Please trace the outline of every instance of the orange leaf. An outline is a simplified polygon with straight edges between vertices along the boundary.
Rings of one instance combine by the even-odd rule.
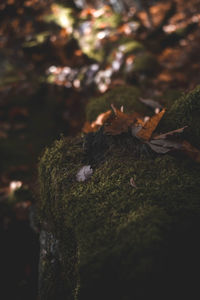
[[[82,129],[83,132],[86,133],[93,132],[97,131],[99,129],[96,130],[96,128],[92,128],[91,124],[87,121],[84,123],[84,125]]]
[[[109,110],[104,113],[102,113],[97,117],[95,121],[94,121],[90,124],[89,122],[85,122],[84,126],[82,130],[84,133],[95,132],[107,121],[110,116],[111,116],[112,112],[113,111]]]
[[[104,132],[105,132],[112,135],[118,135],[122,133],[123,132],[127,132],[130,126],[135,122],[138,115],[137,113],[130,114],[126,114],[121,111],[117,109],[112,105],[111,105],[115,114],[115,116],[109,125],[106,125],[104,128]]]
[[[146,141],[150,140],[151,137],[156,128],[164,114],[166,110],[167,109],[163,109],[162,111],[152,117],[148,120],[137,134],[137,137],[143,140],[147,140]]]
[[[109,110],[105,112],[100,114],[96,119],[91,125],[92,127],[94,122],[96,125],[100,125],[101,126],[107,121],[110,116],[111,116],[112,112],[113,111]]]

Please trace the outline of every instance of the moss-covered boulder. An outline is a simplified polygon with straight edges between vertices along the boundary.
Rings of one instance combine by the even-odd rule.
[[[143,114],[149,114],[150,112],[146,105],[145,105],[138,99],[141,95],[140,89],[136,87],[132,86],[128,86],[126,85],[124,86],[120,86],[108,91],[108,92],[101,96],[95,98],[91,98],[87,104],[86,107],[86,118],[88,122],[94,121],[99,114],[108,110],[111,109],[111,104],[114,104],[119,109],[122,105],[124,108],[124,112],[126,113],[135,112],[133,111]]]
[[[160,124],[159,129],[163,131],[168,131],[185,126],[189,126],[185,131],[184,136],[187,140],[196,146],[200,148],[200,86],[197,86],[193,91],[189,93],[184,95],[174,102],[174,103],[167,112]]]
[[[49,244],[43,252],[41,260],[40,299],[98,300],[107,299],[127,300],[156,299],[195,299],[198,292],[198,279],[197,275],[200,265],[199,253],[200,199],[200,164],[194,162],[185,156],[173,155],[157,155],[150,150],[147,145],[132,137],[130,133],[113,136],[105,135],[102,128],[96,133],[91,133],[84,137],[77,137],[73,139],[62,138],[44,152],[39,165],[39,173],[41,196],[39,211],[41,223],[46,233],[43,243]],[[194,120],[200,105],[199,89],[176,102],[167,115],[160,130],[164,129],[174,110],[182,112],[182,118],[189,120]],[[91,166],[93,173],[84,181],[77,181],[77,174],[83,166]],[[191,102],[195,103],[196,110],[185,109]],[[196,132],[191,121],[191,132]]]
[[[145,52],[137,56],[136,57],[133,66],[133,72],[140,73],[138,74],[143,74],[152,75],[156,73],[160,70],[160,67],[157,60],[156,59],[152,54]]]

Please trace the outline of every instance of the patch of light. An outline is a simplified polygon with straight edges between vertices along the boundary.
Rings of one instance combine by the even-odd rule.
[[[170,25],[163,26],[163,28],[164,32],[169,33],[174,32],[176,30],[176,26],[172,24],[168,24]]]
[[[22,182],[20,181],[11,181],[9,187],[12,192],[13,192],[18,189],[22,186]]]
[[[193,21],[191,22],[198,23],[200,20],[200,14],[192,16],[191,20]]]
[[[120,69],[121,65],[122,64],[118,61],[116,60],[112,62],[112,67],[114,71],[118,71]]]
[[[92,71],[97,71],[99,69],[99,65],[97,64],[92,64],[90,68],[91,68]]]
[[[57,79],[60,81],[64,81],[65,79],[65,74],[61,73],[59,75],[58,73]]]
[[[106,36],[106,32],[104,31],[100,31],[99,33],[98,31],[97,38],[100,39],[104,39]]]
[[[51,5],[51,9],[52,13],[44,17],[44,20],[47,22],[54,22],[63,28],[66,28],[67,32],[71,33],[73,29],[72,28],[74,21],[73,15],[73,11],[71,8],[67,8],[61,5],[55,3]]]
[[[148,116],[146,116],[145,115],[144,120],[145,123],[150,120],[150,117]]]
[[[123,52],[124,52],[126,48],[125,45],[120,45],[118,49]]]
[[[123,53],[121,52],[117,52],[116,55],[117,60],[118,59],[122,59],[123,57]]]
[[[93,13],[93,16],[96,18],[98,18],[104,14],[105,12],[104,8],[100,8],[102,9],[95,10]]]
[[[80,80],[79,79],[75,79],[73,82],[74,87],[76,88],[80,88],[81,84]]]
[[[104,71],[103,72],[102,74],[106,77],[111,77],[112,75],[112,69],[110,68]]]
[[[63,73],[67,75],[68,74],[71,72],[71,68],[69,67],[64,67],[63,69]]]
[[[63,27],[67,27],[69,24],[67,19],[65,15],[61,15],[59,19],[60,21],[60,25]]]
[[[130,27],[128,26],[127,25],[124,29],[125,34],[129,35],[130,33],[131,35],[132,31]]]
[[[133,31],[137,31],[140,26],[139,23],[135,22],[131,21],[133,22],[129,22],[128,24],[131,30],[131,33]]]
[[[57,67],[53,65],[54,66],[50,66],[48,69],[49,72],[51,73],[55,73],[57,69]]]
[[[99,89],[101,93],[103,93],[107,91],[108,87],[109,86],[104,83],[100,83],[98,86]]]
[[[160,110],[157,106],[157,108],[155,108],[154,112],[156,113],[154,114],[158,114],[160,111]]]

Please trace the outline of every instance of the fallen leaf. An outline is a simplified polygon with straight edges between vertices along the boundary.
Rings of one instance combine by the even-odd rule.
[[[127,132],[128,130],[135,121],[136,123],[137,117],[140,115],[136,113],[130,114],[126,114],[122,112],[122,111],[115,108],[114,105],[111,105],[115,115],[110,124],[109,125],[105,125],[104,130],[107,134],[116,135],[118,135],[124,132]]]
[[[172,136],[176,133],[181,133],[185,130],[184,129],[188,127],[189,126],[184,126],[184,127],[171,131],[168,132],[160,135],[155,136],[154,139],[165,139],[169,137],[170,136]]]
[[[182,133],[187,126],[184,126],[184,127],[156,136],[148,142],[147,143],[151,148],[154,151],[158,153],[163,153],[163,154],[173,150],[181,149],[182,145],[182,141],[174,139],[174,137],[172,140],[173,135],[177,133]]]
[[[110,116],[111,116],[112,112],[113,111],[109,110],[105,112],[100,114],[97,118],[91,125],[93,127],[94,125],[93,124],[101,126],[107,121]]]
[[[143,120],[138,118],[136,122],[135,122],[131,128],[131,130],[132,136],[137,137],[138,132],[140,131],[145,124],[145,120],[144,122]]]
[[[130,185],[135,188],[137,188],[137,186],[132,176],[130,179]]]
[[[139,100],[146,105],[154,109],[158,108],[161,109],[162,109],[162,105],[158,102],[154,100],[150,99],[145,99],[140,97]]]
[[[140,139],[147,141],[149,141],[152,135],[160,121],[164,114],[166,110],[167,109],[163,109],[161,112],[155,115],[148,120],[137,134],[137,137]]]
[[[151,149],[154,151],[158,153],[163,153],[163,154],[176,149],[181,149],[182,145],[182,142],[172,140],[158,139],[154,139],[149,142],[146,143],[151,147]]]
[[[96,119],[96,120],[91,123],[87,122],[89,121],[85,122],[85,123],[82,130],[84,133],[95,132],[108,120],[112,113],[112,112],[113,111],[109,110],[105,112],[100,114]]]
[[[98,130],[98,128],[96,128],[92,127],[90,122],[86,121],[84,124],[83,128],[82,129],[83,132],[85,133],[94,132]]]

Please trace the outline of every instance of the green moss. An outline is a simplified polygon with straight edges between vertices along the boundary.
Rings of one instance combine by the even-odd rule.
[[[117,150],[115,142],[110,148],[106,155],[106,159],[97,166],[90,180],[82,183],[76,181],[76,174],[84,162],[84,154],[80,144],[61,140],[54,145],[56,146],[46,151],[40,163],[40,173],[42,198],[41,211],[42,221],[47,223],[60,241],[60,250],[65,273],[64,282],[71,288],[69,299],[134,299],[140,299],[140,292],[144,300],[154,288],[160,297],[160,290],[155,287],[155,282],[164,285],[163,279],[169,279],[174,270],[179,271],[177,266],[169,264],[169,270],[165,271],[165,259],[175,261],[174,253],[168,253],[169,249],[178,247],[179,234],[184,235],[190,221],[199,217],[199,198],[200,194],[199,177],[200,167],[187,161],[181,161],[169,156],[159,157],[154,160],[141,158],[136,160],[134,155],[122,145]],[[132,176],[138,188],[131,187],[130,182]],[[174,236],[174,230],[180,227],[180,233]],[[187,235],[183,246],[187,246]]]
[[[129,41],[125,42],[127,43],[122,43],[120,46],[122,47],[122,51],[127,54],[131,52],[131,53],[140,52],[138,51],[143,51],[145,49],[143,45],[140,42],[133,40]]]
[[[104,14],[103,15],[99,17],[94,19],[94,23],[93,25],[95,29],[97,29],[102,28],[102,24],[106,24],[108,28],[109,27],[112,28],[116,28],[120,25],[121,21],[122,18],[120,14],[116,13],[115,13],[112,11],[111,10],[109,16]]]
[[[106,52],[104,48],[99,46],[99,44],[97,36],[97,31],[96,31],[93,29],[91,33],[87,35],[83,35],[79,33],[81,32],[76,31],[76,32],[74,35],[80,47],[84,54],[85,54],[90,58],[95,60],[99,62],[102,62],[105,57],[105,54]]]
[[[154,298],[155,299],[169,299],[173,293],[175,299],[180,299],[188,292],[191,298],[195,295],[196,277],[195,272],[200,268],[198,238],[200,222],[200,206],[199,202],[200,194],[200,165],[185,157],[153,154],[148,147],[132,137],[129,133],[114,137],[105,135],[102,130],[96,133],[92,133],[84,138],[78,137],[74,139],[63,139],[56,141],[52,147],[46,150],[40,161],[39,172],[41,195],[41,200],[39,208],[41,222],[47,224],[49,229],[59,241],[59,247],[63,278],[66,299],[78,300],[109,299],[125,300]],[[199,87],[196,90],[175,103],[172,109],[182,112],[182,118],[189,118],[189,103],[193,105],[197,102]],[[83,182],[77,182],[76,175],[82,166],[89,164],[93,167],[93,173],[91,178]],[[135,180],[136,188],[130,184],[131,177]],[[184,100],[188,105],[184,108]]]
[[[149,74],[155,74],[159,69],[159,65],[155,57],[151,54],[147,53],[143,53],[143,54],[138,55],[135,59],[133,66],[133,71],[135,72]]]
[[[145,114],[149,112],[147,107],[139,101],[140,93],[139,89],[137,87],[127,86],[120,86],[109,91],[102,96],[95,98],[90,99],[86,107],[86,117],[88,121],[92,121],[96,119],[97,116],[101,113],[106,111],[110,109],[112,107],[109,105],[113,104],[118,108],[120,108],[123,104],[124,108],[124,112],[130,113],[131,112],[135,111],[139,113]]]
[[[102,24],[104,24],[106,29],[111,30],[111,34],[112,34],[112,30],[115,30],[119,25],[121,21],[121,15],[113,12],[113,11],[108,8],[109,9],[104,12],[104,14],[98,17],[92,19],[92,25],[90,25],[90,32],[86,34],[82,34],[83,27],[81,30],[81,28],[86,20],[86,22],[90,21],[86,18],[80,19],[79,27],[80,25],[80,30],[75,30],[74,35],[74,36],[78,43],[82,51],[90,58],[95,60],[99,62],[102,62],[106,60],[110,52],[112,52],[113,48],[113,43],[110,42],[109,39],[105,39],[104,42],[104,47],[102,47],[102,43],[99,39],[98,34],[103,30],[102,28]]]
[[[67,28],[70,32],[75,22],[74,10],[72,8],[68,7],[66,7],[57,3],[54,3],[54,12],[44,17],[44,21],[48,22],[46,23],[52,22],[56,23],[58,25],[63,28]]]
[[[165,106],[169,108],[174,104],[175,100],[176,100],[182,96],[182,92],[178,90],[174,89],[167,89],[162,96],[163,97],[159,97],[159,100],[164,103],[165,103]]]
[[[45,42],[50,35],[50,32],[46,31],[44,32],[42,32],[38,34],[35,34],[35,36],[33,36],[32,40],[27,42],[23,43],[23,47],[28,47],[26,48],[33,47],[37,46]]]
[[[200,124],[199,120],[200,110],[200,85],[195,90],[177,99],[167,112],[160,124],[158,130],[163,132],[180,128],[184,126],[188,126],[189,127],[185,130],[184,137],[193,144],[200,147]]]

